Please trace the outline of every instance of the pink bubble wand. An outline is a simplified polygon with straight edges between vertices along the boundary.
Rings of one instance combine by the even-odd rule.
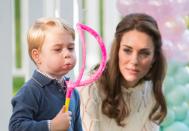
[[[66,109],[67,112],[69,108],[71,94],[75,87],[83,86],[91,83],[95,81],[100,77],[102,73],[105,68],[106,64],[106,59],[107,55],[105,45],[102,39],[98,33],[91,28],[87,26],[80,23],[76,23],[78,24],[76,26],[79,33],[82,44],[82,60],[83,60],[81,69],[78,77],[76,81],[77,82],[73,82],[67,81],[67,86],[66,101],[65,103]],[[101,49],[102,57],[100,65],[96,72],[86,80],[81,81],[84,72],[86,60],[86,47],[84,35],[83,30],[87,31],[88,32],[93,36],[94,36],[96,40],[97,40],[99,45]]]

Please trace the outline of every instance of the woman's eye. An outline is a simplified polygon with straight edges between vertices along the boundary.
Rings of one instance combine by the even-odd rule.
[[[124,49],[124,51],[126,54],[130,54],[132,51],[129,49]]]
[[[143,57],[147,57],[151,54],[148,52],[141,52],[141,56]]]

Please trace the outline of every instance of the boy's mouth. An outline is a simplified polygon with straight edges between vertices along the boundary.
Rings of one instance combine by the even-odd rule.
[[[72,64],[70,63],[66,64],[65,63],[63,67],[64,69],[68,69],[72,68]]]

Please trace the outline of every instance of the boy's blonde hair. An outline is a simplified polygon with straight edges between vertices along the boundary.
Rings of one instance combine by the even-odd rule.
[[[35,62],[32,57],[32,51],[33,49],[37,49],[40,50],[42,46],[45,39],[46,34],[48,29],[54,27],[56,27],[61,28],[69,33],[70,33],[70,34],[75,41],[75,32],[73,28],[69,25],[59,18],[41,18],[39,19],[38,19],[33,23],[28,32],[27,38],[28,44],[28,50],[30,58]]]

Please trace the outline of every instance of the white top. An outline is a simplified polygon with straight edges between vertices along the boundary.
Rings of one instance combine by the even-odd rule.
[[[133,88],[131,88],[127,89],[123,87],[122,88],[124,99],[126,101],[129,103],[129,107],[131,111],[129,116],[123,122],[127,124],[124,127],[120,126],[118,126],[115,120],[108,117],[101,112],[101,108],[103,95],[97,88],[95,83],[89,86],[81,88],[79,91],[81,99],[81,116],[82,120],[83,128],[84,131],[159,131],[159,126],[157,125],[153,122],[149,120],[149,116],[155,104],[155,100],[152,89],[152,84],[150,81],[146,81]]]

